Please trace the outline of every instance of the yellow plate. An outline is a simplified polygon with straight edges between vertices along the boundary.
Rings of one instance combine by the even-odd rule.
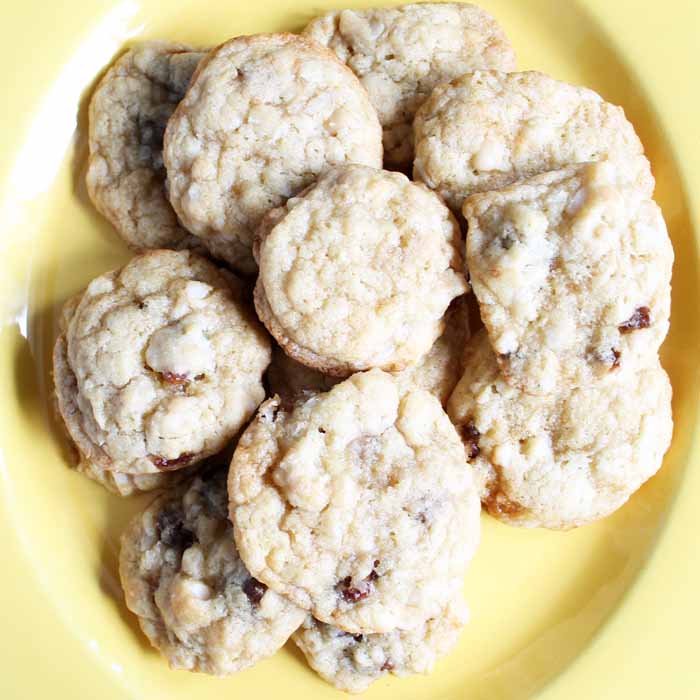
[[[116,576],[117,537],[129,515],[143,505],[143,499],[122,501],[67,469],[65,447],[51,415],[50,353],[60,303],[95,276],[126,261],[128,251],[87,201],[83,180],[86,151],[86,102],[93,82],[123,44],[141,37],[165,37],[206,46],[240,33],[299,28],[316,12],[334,4],[325,0],[207,1],[64,0],[61,4],[26,0],[2,3],[0,171],[0,295],[0,386],[7,390],[0,404],[0,448],[2,551],[5,573],[0,579],[0,698],[198,699],[227,697],[316,699],[340,696],[311,672],[291,645],[275,657],[227,681],[171,671],[147,644],[123,604]],[[636,0],[593,0],[580,4],[558,0],[495,0],[482,3],[501,20],[517,48],[521,68],[539,68],[557,77],[594,88],[610,100],[623,105],[646,145],[657,179],[657,197],[665,213],[676,251],[672,329],[662,354],[674,385],[675,438],[662,471],[618,513],[598,524],[566,534],[510,529],[484,516],[483,544],[465,582],[473,616],[456,651],[428,677],[380,680],[367,697],[512,699],[535,696],[553,699],[700,697],[696,631],[700,585],[697,539],[700,481],[697,433],[700,346],[697,212],[687,193],[700,191],[699,107],[696,46],[700,15],[698,2],[640,3]]]

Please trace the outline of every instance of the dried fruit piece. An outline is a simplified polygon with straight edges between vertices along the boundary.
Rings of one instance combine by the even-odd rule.
[[[169,384],[173,385],[182,386],[188,384],[189,382],[188,376],[185,374],[180,374],[172,372],[162,372],[161,375],[164,381]]]
[[[643,306],[637,308],[629,319],[627,320],[618,327],[621,333],[625,334],[635,330],[647,328],[651,325],[650,315],[650,311],[649,307]]]
[[[267,589],[267,586],[263,583],[252,577],[243,584],[243,590],[251,603],[255,605],[259,604]]]
[[[167,459],[161,456],[155,455],[149,455],[149,458],[156,467],[162,471],[166,471],[179,468],[184,465],[188,464],[194,457],[194,453],[184,453],[175,458],[171,459]]]
[[[479,438],[481,434],[471,420],[462,427],[461,432],[462,437],[465,447],[467,457],[470,461],[476,458],[480,453],[480,449],[478,443]]]

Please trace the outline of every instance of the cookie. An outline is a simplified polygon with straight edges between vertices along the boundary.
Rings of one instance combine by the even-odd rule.
[[[468,611],[460,595],[456,596],[438,616],[427,621],[412,630],[396,630],[382,634],[351,634],[308,616],[303,625],[292,635],[292,639],[304,654],[310,666],[327,682],[344,691],[355,693],[363,692],[376,680],[389,673],[399,676],[421,673],[430,673],[437,659],[449,653],[456,643],[461,629],[468,619]]]
[[[166,130],[164,156],[168,174],[171,203],[187,228],[204,240],[208,248],[239,271],[248,274],[256,272],[251,250],[254,232],[263,215],[316,180],[318,174],[335,165],[354,162],[380,167],[382,161],[381,128],[367,94],[355,76],[327,49],[293,34],[263,34],[236,38],[212,50],[201,63],[187,93],[171,119]]]
[[[239,551],[251,574],[320,620],[352,633],[387,632],[398,627],[410,629],[437,615],[462,586],[463,573],[478,544],[480,507],[477,492],[458,435],[435,397],[420,389],[401,396],[394,377],[378,370],[357,374],[323,394],[306,397],[293,404],[284,404],[276,397],[265,402],[237,445],[229,473],[230,514]]]
[[[153,646],[163,654],[172,668],[224,676],[240,671],[275,653],[304,620],[305,612],[290,603],[251,576],[237,553],[227,515],[226,467],[203,473],[187,484],[161,495],[146,510],[135,517],[122,537],[119,570],[127,606],[138,618],[139,624]]]
[[[633,493],[659,469],[672,436],[671,387],[667,376],[656,357],[645,367],[622,370],[611,380],[573,389],[563,384],[555,393],[541,396],[526,394],[508,384],[500,373],[486,334],[482,329],[468,345],[464,375],[449,400],[448,413],[462,435],[468,457],[476,473],[483,503],[493,516],[511,525],[560,529],[576,527],[607,516],[624,504]]]
[[[493,17],[474,5],[459,3],[426,3],[387,8],[335,11],[313,20],[304,30],[305,35],[329,48],[358,75],[378,114],[383,130],[385,164],[394,168],[409,169],[413,158],[412,122],[416,111],[435,86],[476,69],[515,70],[515,54],[507,38]]]
[[[155,41],[141,44],[125,53],[105,74],[93,94],[89,109],[89,157],[86,181],[89,195],[98,210],[107,218],[130,247],[136,249],[197,247],[201,243],[181,226],[168,200],[165,188],[165,170],[162,157],[163,135],[168,120],[185,93],[192,74],[204,54],[185,45]]]
[[[576,166],[541,175],[498,191],[472,195],[462,209],[468,223],[467,260],[473,289],[501,369],[509,383],[531,393],[549,393],[561,386],[580,387],[620,371],[628,365],[638,367],[650,364],[669,329],[670,285],[673,251],[660,208],[609,162]]]
[[[416,363],[425,355],[444,328],[443,316],[451,300],[466,291],[467,284],[462,271],[459,227],[446,206],[429,190],[408,180],[404,175],[358,165],[330,170],[301,196],[290,200],[285,206],[270,213],[259,228],[255,251],[260,270],[255,289],[255,304],[259,317],[287,354],[303,364],[338,377],[374,367],[396,372]]]
[[[519,180],[577,163],[608,159],[618,164],[648,197],[653,193],[654,181],[640,141],[621,107],[609,104],[591,90],[566,84],[536,72],[505,73],[494,71],[475,71],[436,88],[418,111],[414,123],[416,150],[414,177],[439,193],[455,211],[459,211],[465,198],[472,193],[499,189]]]
[[[57,342],[53,360],[59,411],[84,461],[94,465],[94,469],[136,474],[157,474],[187,467],[221,450],[241,429],[264,398],[262,376],[270,360],[270,341],[250,310],[239,300],[236,278],[192,252],[160,250],[138,256],[120,270],[105,274],[92,281],[76,305],[69,304],[67,325]]]
[[[461,375],[463,354],[469,335],[469,324],[465,298],[458,298],[448,311],[445,330],[422,360],[416,365],[394,375],[402,389],[409,390],[417,388],[424,389],[437,397],[444,406]],[[296,397],[305,392],[326,392],[341,380],[305,366],[290,358],[279,348],[275,347],[267,376],[271,392],[286,397]]]
[[[75,461],[72,467],[78,472],[100,484],[109,491],[118,495],[127,496],[167,488],[175,485],[198,470],[201,465],[196,465],[173,471],[143,474],[130,474],[107,470],[100,464],[84,459],[76,448],[75,453]],[[54,394],[56,413],[65,433],[65,437],[72,442],[67,426],[68,422],[75,423],[80,411],[77,402],[78,391],[76,379],[68,363],[67,346],[65,335],[68,325],[83,294],[78,294],[65,303],[59,321],[59,335],[54,346],[53,357],[53,373],[55,390]],[[59,409],[59,392],[62,409],[67,417],[65,422]]]
[[[200,469],[199,464],[172,472],[162,472],[155,474],[129,474],[106,470],[99,465],[82,459],[74,467],[76,471],[98,483],[114,494],[125,497],[153,491],[158,491],[173,487],[185,479],[190,477]]]

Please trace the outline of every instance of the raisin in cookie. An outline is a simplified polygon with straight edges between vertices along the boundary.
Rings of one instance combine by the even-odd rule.
[[[475,71],[436,88],[417,113],[414,125],[416,148],[414,176],[442,195],[455,211],[459,211],[466,196],[475,192],[494,190],[525,178],[573,164],[608,159],[618,163],[649,197],[653,191],[654,181],[640,141],[621,108],[605,102],[593,91],[563,83],[537,72],[506,73],[494,71]]]
[[[165,170],[162,157],[163,135],[168,120],[185,93],[191,77],[204,54],[184,45],[165,42],[147,42],[128,51],[107,71],[94,92],[89,109],[89,160],[86,178],[88,192],[97,209],[110,221],[129,246],[136,249],[193,247],[201,243],[181,226],[167,198],[165,187]]]
[[[237,553],[227,512],[226,467],[204,472],[189,483],[158,497],[145,511],[134,518],[121,540],[120,575],[128,608],[137,615],[140,626],[150,641],[167,659],[171,667],[222,676],[237,672],[275,653],[304,620],[305,613],[252,577]]]
[[[396,372],[416,363],[425,355],[444,328],[443,316],[451,300],[466,291],[467,285],[461,267],[459,227],[447,208],[435,194],[401,175],[356,164],[328,171],[306,193],[267,215],[257,234],[255,253],[261,270],[255,288],[255,304],[260,318],[287,354],[306,365],[337,377],[374,367]]]
[[[258,321],[238,296],[236,279],[190,251],[151,251],[133,259],[125,268],[101,276],[91,282],[76,305],[71,304],[66,328],[57,341],[54,368],[59,411],[84,461],[94,464],[96,469],[134,474],[153,474],[187,467],[219,451],[235,436],[265,396],[261,378],[270,360],[270,343]]]
[[[387,8],[335,11],[314,20],[304,30],[305,35],[328,47],[357,74],[369,94],[383,128],[385,162],[392,167],[409,168],[413,157],[412,121],[416,111],[436,85],[476,69],[515,70],[515,54],[502,30],[491,16],[474,5],[458,3],[426,3]]]
[[[449,653],[456,643],[461,629],[468,619],[468,611],[460,595],[455,597],[437,617],[428,620],[412,630],[396,630],[382,634],[351,634],[308,616],[303,625],[293,634],[292,639],[304,654],[310,666],[326,681],[341,690],[354,693],[364,692],[375,680],[389,673],[399,676],[431,672],[437,659]]]
[[[237,445],[229,474],[230,514],[239,551],[251,574],[321,620],[353,633],[386,632],[398,627],[410,629],[435,616],[462,586],[462,575],[478,544],[480,500],[457,433],[435,397],[420,389],[401,396],[394,377],[377,369],[351,377],[324,394],[306,397],[293,404],[284,404],[276,397],[265,402]]]
[[[492,515],[512,525],[568,529],[605,517],[624,504],[633,493],[660,468],[672,434],[671,387],[667,376],[656,357],[646,367],[621,370],[612,381],[572,389],[564,384],[554,393],[544,396],[528,395],[509,385],[501,375],[486,333],[482,330],[470,341],[463,377],[450,398],[447,411],[462,435],[471,465],[475,468],[483,502]]]
[[[309,185],[328,167],[351,161],[376,166],[382,165],[381,127],[366,92],[352,72],[328,50],[304,38],[285,33],[238,37],[212,50],[200,64],[188,92],[168,124],[165,137],[164,157],[168,173],[170,200],[187,228],[202,238],[214,253],[245,274],[256,270],[251,251],[254,230],[265,213]]]
[[[445,330],[428,352],[418,364],[394,375],[402,389],[407,390],[421,388],[436,396],[444,406],[461,375],[464,350],[469,336],[469,322],[467,312],[466,298],[462,297],[456,300],[448,311]],[[289,357],[280,348],[275,347],[267,376],[271,392],[287,398],[297,396],[305,392],[326,392],[341,380],[305,366]]]
[[[473,289],[501,369],[509,382],[530,393],[548,393],[563,385],[583,386],[631,364],[637,367],[650,363],[669,329],[670,285],[673,251],[660,208],[609,162],[571,167],[539,176],[502,190],[474,195],[466,200],[463,211],[468,223],[467,260]]]

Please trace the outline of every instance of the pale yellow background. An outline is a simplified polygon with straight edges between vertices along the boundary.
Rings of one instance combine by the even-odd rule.
[[[4,571],[0,577],[0,698],[136,698],[140,700],[220,698],[338,698],[342,696],[313,676],[291,645],[274,658],[232,679],[220,680],[171,671],[147,645],[123,605],[115,573],[117,535],[144,499],[122,501],[65,468],[67,457],[58,429],[51,419],[49,358],[59,304],[94,276],[127,260],[125,247],[88,203],[84,186],[86,96],[96,77],[125,43],[140,37],[164,37],[207,46],[239,33],[299,28],[328,2],[214,0],[91,2],[75,0],[59,3],[25,0],[0,3],[0,82],[2,89],[0,144],[0,383],[5,391],[0,406],[0,517]],[[672,328],[662,356],[674,383],[675,438],[663,470],[619,513],[601,523],[570,533],[514,531],[484,516],[483,544],[464,583],[473,614],[456,651],[428,678],[381,679],[365,697],[514,699],[537,696],[549,700],[699,698],[700,686],[696,624],[699,618],[700,566],[697,541],[700,495],[697,435],[699,372],[697,209],[693,200],[700,187],[698,64],[700,5],[695,2],[495,0],[481,3],[499,18],[515,43],[521,68],[538,68],[560,78],[590,86],[625,108],[647,147],[658,183],[657,191],[676,249]]]

